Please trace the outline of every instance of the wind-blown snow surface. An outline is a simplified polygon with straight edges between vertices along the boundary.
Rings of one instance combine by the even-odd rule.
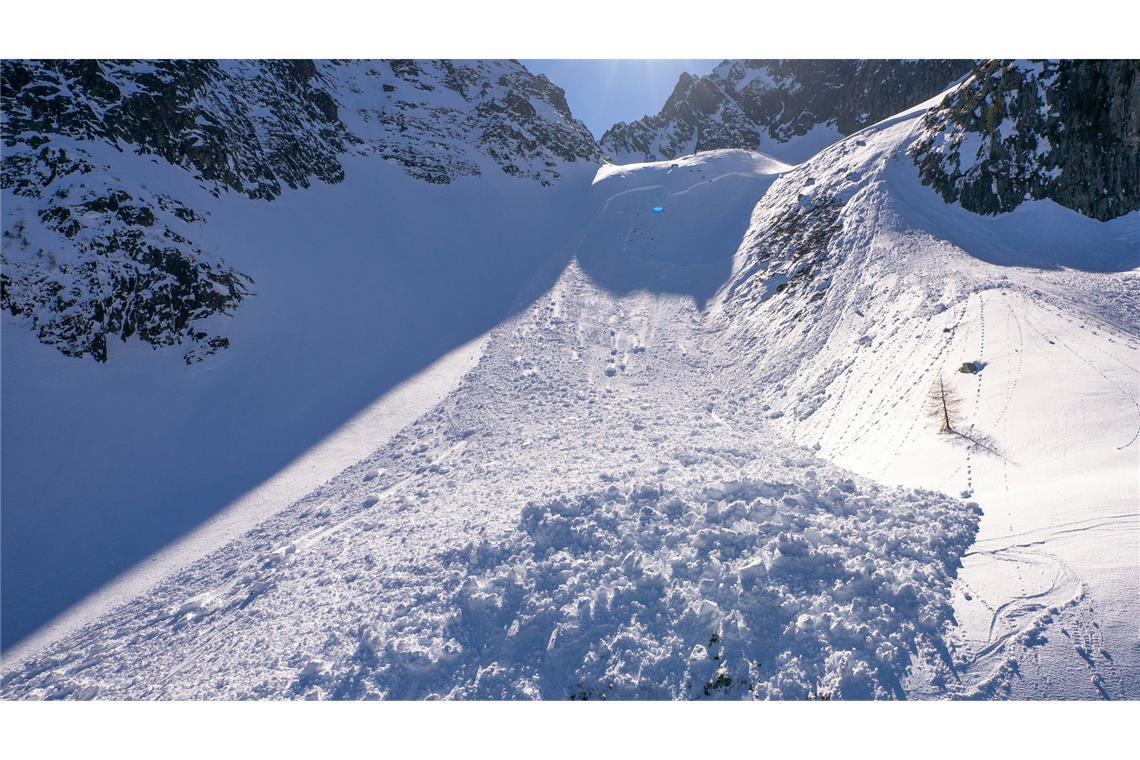
[[[847,138],[795,168],[743,151],[712,152],[671,162],[602,169],[592,185],[567,183],[565,205],[580,212],[513,315],[493,331],[479,364],[444,401],[369,457],[241,538],[23,662],[8,664],[0,689],[6,697],[612,698],[625,697],[1136,697],[1140,686],[1136,631],[1137,565],[1137,214],[1104,224],[1040,201],[993,219],[967,214],[920,185],[906,149],[916,137],[918,109]],[[942,435],[925,413],[927,390],[940,373],[963,399],[958,435]],[[976,375],[956,372],[965,361],[984,365]]]

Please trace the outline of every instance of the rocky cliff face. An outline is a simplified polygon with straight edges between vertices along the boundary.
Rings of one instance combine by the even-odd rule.
[[[723,62],[706,77],[682,75],[672,95],[658,115],[613,126],[601,139],[602,148],[618,163],[669,159],[698,151],[725,148],[758,150],[789,143],[819,127],[832,129],[838,135],[846,135],[936,95],[971,70],[972,61],[956,60],[901,61],[897,60],[748,60]]]
[[[70,356],[108,359],[108,337],[137,337],[153,346],[187,345],[186,362],[194,362],[228,345],[228,339],[200,326],[213,314],[230,314],[250,292],[250,280],[192,242],[206,216],[170,194],[146,187],[123,163],[127,155],[151,156],[182,170],[215,195],[232,190],[259,199],[274,199],[287,187],[307,187],[314,180],[338,182],[344,175],[337,158],[350,138],[313,63],[305,61],[232,62],[200,61],[117,62],[84,61],[4,62],[2,83],[4,156],[0,168],[5,199],[0,307],[29,324],[41,340]]]
[[[947,202],[958,202],[966,209],[986,215],[1010,211],[1028,199],[1049,199],[1096,219],[1107,220],[1140,208],[1140,61],[1065,60],[1061,61],[991,61],[981,66],[971,78],[925,116],[923,135],[910,148],[924,183],[933,186]]]
[[[231,190],[257,198],[273,199],[286,187],[307,187],[313,179],[334,183],[344,176],[337,158],[350,140],[329,90],[329,83],[312,61],[184,61],[114,62],[88,61],[5,62],[3,70],[4,141],[5,147],[42,146],[65,136],[79,142],[103,141],[145,155],[156,155],[185,170],[216,193]]]
[[[559,178],[561,164],[579,161],[600,162],[601,152],[587,128],[572,117],[563,91],[543,76],[535,76],[514,61],[407,61],[329,63],[328,67],[337,84],[337,100],[343,104],[342,118],[359,139],[358,152],[398,162],[412,176],[434,183],[448,183],[462,176],[477,176],[491,170],[550,184]]]
[[[11,61],[2,67],[3,272],[0,276],[0,307],[66,355],[107,361],[109,337],[136,337],[154,346],[184,345],[186,362],[194,362],[228,345],[211,316],[231,314],[251,292],[252,280],[193,242],[209,214],[178,196],[179,174],[218,197],[229,192],[268,202],[289,190],[342,181],[347,156],[377,157],[397,163],[412,177],[437,184],[494,170],[549,186],[568,162],[600,160],[600,152],[588,130],[571,116],[562,90],[513,61],[458,63],[446,61]]]

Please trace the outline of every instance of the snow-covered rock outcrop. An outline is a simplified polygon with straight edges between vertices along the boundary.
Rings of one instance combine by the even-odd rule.
[[[333,83],[342,118],[359,142],[356,151],[398,162],[412,176],[434,183],[448,183],[459,177],[499,171],[548,185],[560,178],[566,164],[581,161],[600,163],[601,153],[587,127],[573,118],[563,91],[542,75],[535,76],[515,61],[399,61],[382,62],[356,61],[322,64],[322,70]]]
[[[397,163],[414,178],[438,184],[494,170],[549,186],[571,162],[600,160],[600,152],[586,128],[572,117],[561,89],[512,61],[471,62],[155,61],[5,61],[2,70],[3,113],[4,267],[0,307],[31,327],[42,340],[70,356],[109,359],[108,339],[136,337],[153,346],[185,345],[188,364],[230,344],[216,315],[231,315],[255,289],[252,279],[198,244],[209,213],[192,203],[188,182],[216,195],[233,192],[270,202],[290,190],[343,181],[346,155],[374,156]]]
[[[1060,60],[1014,61],[997,60],[982,64],[967,83],[956,89],[924,117],[922,134],[911,149],[925,184],[931,185],[948,201],[980,214],[1009,212],[1027,200],[1047,198],[1098,220],[1112,219],[1140,208],[1140,62],[1133,60]]]

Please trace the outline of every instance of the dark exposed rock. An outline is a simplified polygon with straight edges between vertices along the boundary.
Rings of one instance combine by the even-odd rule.
[[[156,209],[120,190],[101,194],[83,193],[73,203],[47,206],[38,215],[45,228],[60,233],[73,249],[65,254],[32,245],[22,224],[4,228],[5,267],[0,277],[0,308],[28,323],[41,341],[70,356],[90,356],[101,362],[109,359],[108,337],[125,340],[135,335],[155,347],[189,343],[186,362],[197,361],[228,345],[228,340],[194,326],[196,322],[217,313],[229,314],[248,293],[249,278],[208,257],[172,227],[185,226],[184,217],[192,218],[192,212],[179,213],[179,202],[164,196]]]
[[[338,158],[350,138],[312,61],[221,62],[217,61],[4,61],[2,84],[4,119],[3,144],[10,148],[20,144],[36,147],[57,136],[129,146],[138,153],[157,155],[189,171],[216,191],[235,190],[256,198],[274,199],[284,187],[307,187],[313,178],[335,183],[344,177]]]
[[[730,148],[759,149],[765,140],[783,144],[819,125],[834,127],[840,134],[849,134],[938,94],[969,71],[973,62],[961,60],[769,60],[724,61],[710,74],[700,78],[684,73],[660,113],[635,122],[615,124],[601,139],[602,148],[617,162],[662,160],[704,150]]]
[[[1096,219],[1107,220],[1140,208],[1140,61],[1063,60],[1059,61],[991,61],[979,67],[974,76],[924,117],[924,134],[910,148],[925,184],[933,186],[947,202],[959,202],[965,209],[986,215],[1011,211],[1027,199],[1049,199]]]
[[[749,265],[734,277],[735,282],[726,295],[727,300],[738,302],[760,302],[776,294],[806,292],[815,278],[818,267],[826,258],[832,241],[842,228],[842,214],[844,203],[840,197],[829,195],[815,199],[802,197],[796,202],[770,210],[763,225],[754,225],[755,236],[747,241]],[[781,271],[777,277],[765,277],[764,272],[769,269]],[[820,290],[812,295],[822,295]]]

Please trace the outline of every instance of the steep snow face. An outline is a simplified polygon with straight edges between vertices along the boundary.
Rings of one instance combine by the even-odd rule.
[[[217,199],[188,180],[171,188],[210,217],[200,234],[203,249],[212,250],[255,280],[257,290],[232,320],[221,316],[231,348],[190,367],[178,346],[155,349],[134,340],[122,343],[107,363],[70,359],[11,322],[4,327],[4,439],[3,456],[3,584],[5,644],[24,634],[262,483],[393,387],[449,351],[485,333],[518,308],[519,290],[554,259],[566,256],[565,244],[582,224],[582,200],[596,169],[587,165],[551,189],[501,173],[436,185],[413,179],[394,163],[347,157],[345,181],[323,188],[287,192],[270,204],[227,195]],[[138,157],[141,178],[150,163]]]
[[[572,117],[560,89],[514,62],[386,61],[324,62],[298,61],[16,61],[3,63],[3,112],[4,268],[0,306],[65,355],[106,361],[114,350],[107,341],[136,339],[155,347],[182,345],[186,363],[194,363],[230,345],[214,315],[231,315],[257,288],[251,278],[202,245],[210,202],[197,199],[199,187],[213,195],[240,193],[253,199],[274,200],[287,190],[343,181],[347,155],[376,156],[396,163],[415,178],[440,184],[493,171],[552,185],[575,161],[596,164],[601,155],[587,129]]]
[[[680,235],[719,194],[725,205],[739,204],[741,182],[760,194],[785,167],[738,150],[667,164],[603,170],[583,195],[588,212],[555,283],[536,281],[532,305],[494,330],[479,364],[441,404],[363,461],[225,548],[5,673],[1,688],[8,697],[563,698],[856,698],[905,696],[905,676],[919,659],[932,671],[944,670],[942,640],[948,629],[953,575],[977,528],[976,506],[935,492],[883,487],[843,471],[773,434],[730,354],[722,351],[694,294],[674,292],[670,273],[681,262],[694,267],[704,236]],[[638,261],[639,288],[610,288],[606,258]],[[648,274],[655,259],[667,276],[663,288]]]
[[[977,500],[984,512],[977,544],[967,555],[955,592],[956,631],[950,638],[953,678],[917,667],[906,684],[910,695],[1094,698],[1137,697],[1140,680],[1134,604],[1140,590],[1140,505],[1136,485],[1140,408],[1137,404],[1140,229],[1136,212],[1102,223],[1048,201],[1027,201],[1011,213],[986,218],[948,204],[921,183],[907,150],[926,124],[921,109],[851,136],[780,178],[759,203],[734,265],[734,274],[710,310],[751,375],[757,401],[771,407],[778,428],[836,463],[886,483],[931,488]],[[950,389],[952,432],[941,433],[940,409],[931,407],[930,391],[940,377]]]
[[[841,137],[941,92],[946,86],[969,71],[970,61],[938,60],[910,61],[887,60],[759,61],[725,61],[707,76],[698,78],[684,73],[659,114],[635,122],[615,124],[599,141],[612,160],[623,163],[669,159],[702,150],[736,148],[758,150],[792,163],[802,162]]]
[[[576,244],[578,261],[593,280],[614,293],[642,291],[679,293],[690,296],[701,310],[731,273],[732,257],[748,224],[751,209],[773,180],[791,167],[766,155],[740,150],[713,151],[668,162],[620,166],[607,165],[600,169],[590,190],[593,211]]]
[[[966,84],[956,89],[924,117],[924,131],[911,149],[926,184],[933,186],[947,200],[977,213],[994,214],[1010,211],[1029,199],[1049,199],[1096,219],[1108,220],[1140,208],[1140,61],[1043,60],[1039,61],[991,61],[980,67]]]

